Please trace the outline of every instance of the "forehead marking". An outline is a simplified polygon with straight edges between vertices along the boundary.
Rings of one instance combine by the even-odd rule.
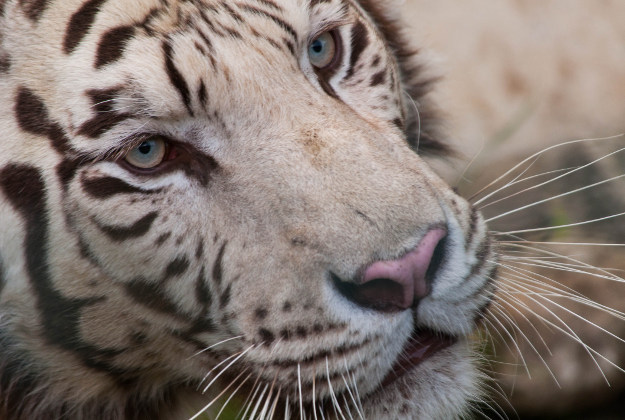
[[[106,32],[101,36],[96,53],[95,68],[98,69],[106,65],[114,62],[120,59],[128,42],[135,34],[135,28],[132,26],[121,26],[112,29]]]
[[[107,0],[89,0],[79,10],[72,15],[65,35],[64,46],[64,52],[68,54],[72,53],[86,35],[91,27],[100,8]]]
[[[177,89],[181,96],[184,104],[189,113],[193,116],[193,111],[191,107],[191,98],[189,88],[187,82],[174,63],[173,58],[172,45],[171,40],[163,40],[162,46],[165,62],[165,69],[171,83]]]
[[[49,4],[49,0],[19,0],[19,4],[27,16],[29,18],[34,21],[38,21],[41,16]]]
[[[95,138],[109,130],[121,122],[129,118],[132,115],[125,113],[121,113],[114,110],[113,105],[114,100],[121,90],[120,86],[103,89],[95,89],[89,90],[85,93],[91,100],[93,109],[95,109],[95,115],[89,120],[83,123],[78,130],[77,134],[81,135],[85,135],[91,138]]]
[[[19,87],[15,102],[14,111],[16,119],[21,129],[35,135],[47,136],[50,140],[54,149],[60,153],[65,153],[70,149],[69,140],[65,134],[61,126],[50,119],[47,108],[42,99],[29,89],[25,87]]]

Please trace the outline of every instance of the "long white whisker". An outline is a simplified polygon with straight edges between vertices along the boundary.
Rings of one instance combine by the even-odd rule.
[[[226,387],[212,400],[207,404],[198,412],[192,417],[191,416],[190,420],[194,420],[204,413],[209,408],[225,394],[228,390],[245,372],[245,371],[241,373]],[[228,402],[230,399],[229,397]]]
[[[260,406],[269,387],[269,384],[265,384],[263,390],[259,395],[252,411],[249,418],[251,419],[255,419],[256,413],[258,410]]]
[[[250,350],[256,346],[254,345],[250,345],[246,350],[242,352],[223,369],[218,373],[204,389],[203,392],[206,392],[219,377]]]
[[[524,295],[530,299],[545,310],[565,328],[563,328],[550,321],[544,317],[536,313],[534,314],[540,317],[547,323],[580,344],[591,358],[606,382],[609,386],[609,382],[598,362],[596,357],[601,358],[620,371],[625,373],[625,370],[603,355],[588,345],[557,315],[550,309],[533,296],[531,292],[518,283],[514,285],[508,283],[508,287],[512,288],[522,293],[522,289],[526,289]],[[551,303],[553,303],[548,299],[543,297],[543,299]],[[537,295],[537,296],[541,297],[543,296]]]
[[[621,152],[625,150],[625,148],[621,148],[594,160],[586,164],[569,170],[563,174],[557,176],[551,179],[538,184],[527,188],[507,196],[491,202],[480,207],[482,209],[494,204],[505,200],[526,192],[542,187],[565,177],[569,175],[584,169],[609,157]],[[522,181],[516,181],[512,183],[510,183],[506,186],[511,186]]]
[[[499,243],[512,244],[526,243],[528,244],[551,245],[581,246],[589,246],[594,247],[592,246],[605,247],[625,247],[625,244],[621,243],[609,243],[575,242],[560,242],[532,241],[528,240],[524,241],[509,241],[499,241]]]
[[[327,380],[330,391],[331,399],[333,403],[337,417],[340,413],[341,419],[346,420],[345,416],[344,416],[337,399],[330,379],[329,364],[328,358],[326,356],[326,370]],[[338,414],[337,412],[338,409]]]
[[[244,385],[252,376],[251,372],[239,385],[231,394],[222,406],[222,407],[215,417],[215,420],[218,420],[222,413],[228,405],[230,401]],[[242,374],[246,372],[244,371],[243,370]]]
[[[493,221],[501,218],[527,209],[559,198],[567,196],[608,183],[618,179],[625,178],[625,174],[621,174],[610,178],[569,191],[559,194],[552,196],[548,198],[536,201],[531,203],[503,213],[485,220],[486,223],[489,223]]]
[[[609,277],[610,280],[620,282],[625,282],[625,279],[622,278],[601,268],[592,265],[571,257],[567,256],[551,251],[535,247],[514,243],[516,244],[509,244],[515,247],[533,252],[537,252],[545,255],[557,257],[562,259],[568,261],[578,264],[587,268],[591,270],[595,270],[600,273]]]
[[[526,158],[510,169],[476,193],[472,195],[469,199],[470,202],[477,196],[518,169],[522,166],[540,156],[541,155],[558,148],[584,142],[593,142],[611,140],[623,137],[624,134],[620,134],[602,138],[579,139],[561,143],[545,148]],[[490,193],[481,199],[473,203],[474,205],[478,205],[482,202],[498,192],[499,190]]]
[[[300,420],[304,420],[303,399],[302,391],[301,372],[301,367],[299,363],[298,364],[297,370],[298,382],[299,400],[300,416]]]
[[[239,336],[232,337],[218,342],[195,353],[191,356],[187,358],[190,359],[199,355],[222,344],[230,341],[244,337],[243,335],[239,335]]]

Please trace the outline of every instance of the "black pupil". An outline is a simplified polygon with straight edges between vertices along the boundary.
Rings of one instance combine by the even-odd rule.
[[[139,145],[138,149],[141,154],[149,154],[152,148],[152,145],[148,142],[144,142]]]
[[[317,40],[313,42],[312,48],[315,53],[320,53],[323,49],[323,44],[321,41]]]

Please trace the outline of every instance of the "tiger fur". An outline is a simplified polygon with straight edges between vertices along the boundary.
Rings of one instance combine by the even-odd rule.
[[[428,95],[436,77],[428,72],[423,53],[404,42],[393,15],[394,6],[371,0],[0,0],[0,328],[0,419],[129,419],[190,417],[185,407],[200,396],[209,401],[224,389],[240,387],[242,396],[266,391],[274,417],[340,417],[349,410],[371,419],[446,419],[464,416],[481,393],[480,376],[470,335],[488,307],[495,285],[495,250],[480,214],[438,177],[425,162],[449,151],[438,131],[437,112]],[[414,295],[392,278],[362,279],[386,262],[394,267],[411,257],[421,272]],[[311,64],[311,43],[327,33],[334,45],[333,64],[317,68]],[[163,161],[147,169],[130,162],[132,153],[149,154],[155,144],[163,148]]]

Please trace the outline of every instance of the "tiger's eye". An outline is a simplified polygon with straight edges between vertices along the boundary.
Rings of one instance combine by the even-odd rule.
[[[142,169],[150,169],[155,167],[162,163],[165,157],[167,149],[167,144],[163,138],[155,136],[144,141],[135,147],[126,154],[125,159],[132,166]]]
[[[315,68],[322,69],[328,66],[333,62],[337,52],[337,47],[335,39],[331,32],[324,32],[312,41],[309,45],[308,52],[310,62]]]

